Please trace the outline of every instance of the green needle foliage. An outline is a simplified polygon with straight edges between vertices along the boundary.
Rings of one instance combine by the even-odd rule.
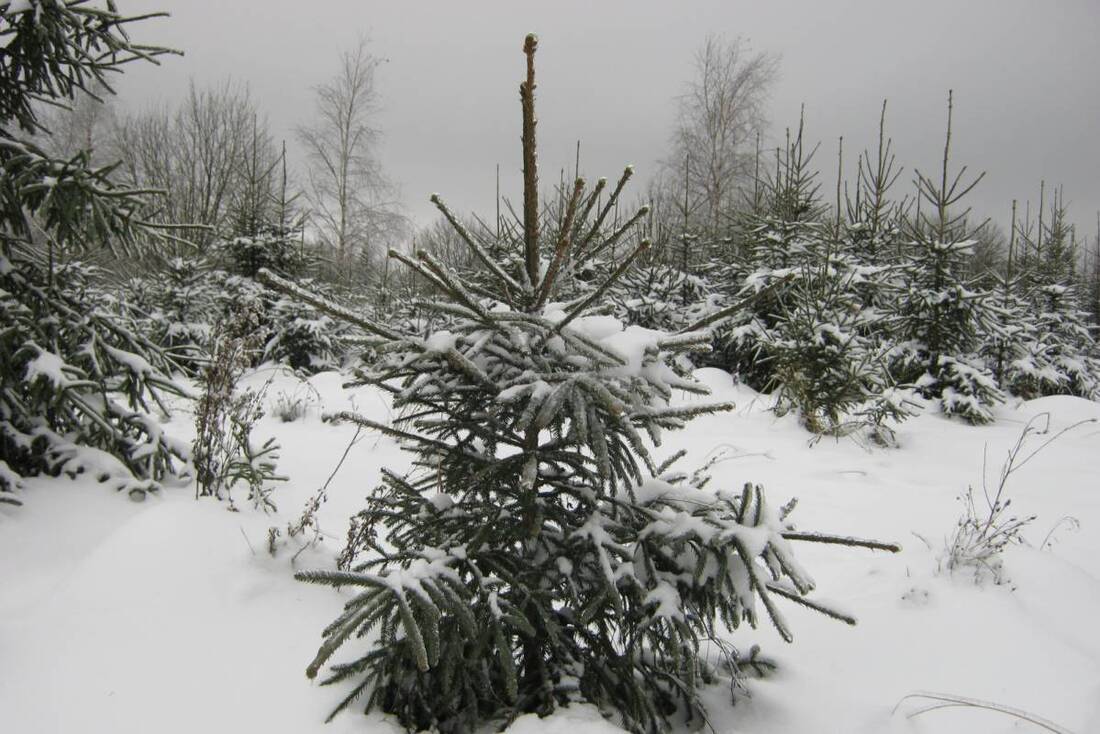
[[[650,456],[665,430],[677,430],[696,417],[733,406],[700,402],[671,406],[673,390],[706,395],[706,388],[671,368],[669,356],[709,346],[714,336],[701,328],[670,336],[590,313],[649,243],[642,241],[610,268],[611,275],[572,300],[559,301],[558,279],[571,265],[591,259],[627,233],[601,229],[622,185],[600,207],[582,180],[576,182],[560,226],[540,221],[534,140],[534,36],[526,37],[527,79],[521,87],[525,181],[522,225],[509,242],[482,243],[453,222],[486,276],[478,281],[462,279],[426,251],[414,257],[390,252],[434,286],[438,298],[419,305],[448,317],[449,329],[420,337],[379,325],[317,298],[270,272],[259,276],[267,283],[375,335],[381,356],[360,379],[392,393],[399,416],[388,426],[350,412],[329,417],[394,436],[414,455],[413,470],[405,477],[389,470],[353,522],[340,570],[303,571],[300,580],[354,590],[342,613],[323,631],[324,641],[306,673],[314,678],[340,649],[370,635],[350,660],[334,664],[325,683],[352,683],[337,712],[364,695],[367,706],[393,714],[408,728],[471,733],[486,721],[507,721],[526,712],[544,715],[573,701],[591,701],[638,733],[664,729],[675,715],[706,720],[699,693],[703,685],[723,678],[735,685],[743,676],[738,657],[723,636],[726,629],[767,619],[787,641],[793,636],[778,606],[779,597],[792,600],[851,624],[855,620],[806,598],[815,584],[793,557],[793,541],[835,542],[894,550],[893,546],[794,532],[786,519],[793,504],[779,510],[768,504],[760,487],[704,489],[706,473],[678,473]],[[514,253],[498,261],[489,247]],[[539,231],[556,233],[546,247]]]
[[[28,139],[43,130],[36,103],[62,105],[93,89],[110,89],[106,78],[126,63],[139,59],[151,61],[168,50],[131,43],[124,27],[143,18],[122,16],[111,1],[103,7],[79,0],[38,0],[32,3],[0,3],[0,205],[0,501],[12,501],[21,478],[42,472],[91,473],[139,496],[175,471],[174,463],[188,452],[163,434],[157,414],[164,411],[160,393],[183,393],[168,377],[179,366],[147,340],[122,327],[74,284],[57,264],[60,257],[101,245],[125,252],[134,247],[137,233],[147,227],[141,217],[149,192],[118,188],[111,181],[112,167],[93,167],[88,150],[68,159],[53,158]]]

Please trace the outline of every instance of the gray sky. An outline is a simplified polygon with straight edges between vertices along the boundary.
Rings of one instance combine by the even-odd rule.
[[[905,172],[898,184],[908,189],[914,167],[934,171],[941,152],[948,88],[955,89],[954,161],[988,174],[970,200],[976,211],[1006,223],[1012,198],[1037,200],[1040,178],[1064,186],[1073,219],[1091,239],[1100,203],[1100,0],[943,0],[719,1],[593,0],[442,2],[342,0],[120,0],[123,11],[168,10],[173,17],[134,28],[137,38],[184,49],[186,57],[166,60],[161,68],[132,66],[120,88],[128,105],[170,101],[184,92],[190,78],[203,85],[231,77],[248,82],[275,135],[292,141],[292,129],[312,115],[311,87],[335,73],[338,53],[366,34],[374,53],[389,60],[380,70],[382,160],[400,186],[408,214],[422,224],[433,216],[428,194],[439,191],[457,212],[493,212],[495,164],[501,163],[503,192],[518,200],[520,162],[518,85],[523,73],[522,38],[530,30],[540,35],[538,100],[540,161],[544,184],[556,181],[559,168],[572,165],[576,140],[582,141],[582,173],[614,178],[626,163],[636,164],[639,194],[663,152],[675,114],[675,98],[690,75],[693,52],[707,33],[748,36],[754,48],[782,54],[781,71],[770,102],[773,141],[797,122],[799,105],[805,102],[808,139],[823,142],[818,156],[826,190],[832,190],[838,135],[845,135],[846,170],[854,170],[856,152],[874,143],[881,100],[889,98],[888,129]]]

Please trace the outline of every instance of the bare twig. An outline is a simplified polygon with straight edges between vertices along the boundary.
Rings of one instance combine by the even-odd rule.
[[[934,710],[953,707],[961,707],[981,709],[1002,713],[1027,722],[1032,723],[1054,734],[1073,734],[1071,731],[1029,712],[997,703],[945,693],[927,692],[918,691],[907,695],[901,698],[892,711],[892,715],[896,715],[897,711],[906,700],[913,699],[922,699],[939,702],[907,714],[906,718],[913,718]]]

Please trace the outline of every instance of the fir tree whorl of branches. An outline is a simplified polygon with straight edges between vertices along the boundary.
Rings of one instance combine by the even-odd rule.
[[[525,218],[504,242],[486,242],[470,233],[434,198],[483,269],[480,281],[466,281],[428,252],[390,254],[432,284],[436,296],[420,305],[448,317],[449,327],[423,336],[399,332],[320,299],[272,273],[261,271],[261,280],[373,335],[381,356],[359,379],[392,393],[399,416],[389,425],[347,411],[331,418],[389,434],[414,455],[413,468],[405,477],[389,470],[353,521],[340,569],[302,572],[300,580],[355,589],[343,612],[324,630],[324,641],[306,673],[312,677],[357,636],[378,635],[350,660],[335,664],[325,682],[351,681],[353,686],[336,711],[365,696],[366,706],[394,714],[407,728],[469,733],[486,721],[506,721],[528,711],[544,715],[572,701],[591,701],[638,733],[664,729],[677,711],[706,718],[698,691],[721,676],[740,681],[737,655],[723,639],[723,629],[768,619],[788,641],[792,635],[776,602],[781,596],[850,623],[853,619],[807,598],[814,584],[793,558],[792,541],[838,542],[896,551],[894,546],[794,532],[785,518],[791,507],[772,509],[759,487],[705,489],[706,472],[677,473],[650,455],[663,434],[698,416],[727,409],[729,404],[671,405],[673,390],[705,394],[707,389],[670,367],[669,355],[708,347],[713,335],[700,329],[669,336],[590,313],[648,245],[644,240],[608,268],[609,276],[569,300],[557,300],[566,268],[597,256],[626,230],[604,231],[603,223],[627,176],[602,208],[579,179],[571,191],[560,227],[530,218],[537,177],[534,149],[533,36],[525,44],[529,72],[523,89]],[[521,257],[495,259],[493,252],[509,251]]]

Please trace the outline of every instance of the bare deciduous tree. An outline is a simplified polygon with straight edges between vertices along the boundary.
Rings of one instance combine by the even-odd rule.
[[[379,98],[375,75],[380,60],[369,52],[362,39],[357,46],[341,55],[339,71],[333,78],[315,88],[316,116],[312,124],[298,128],[297,133],[308,163],[308,193],[313,212],[313,227],[322,244],[329,246],[341,263],[349,263],[361,250],[369,254],[389,234],[402,227],[404,220],[395,201],[395,188],[383,173],[376,154],[379,131],[375,124]]]
[[[167,193],[160,217],[165,222],[207,225],[210,229],[195,232],[193,239],[203,247],[227,229],[234,188],[247,154],[256,137],[257,111],[247,88],[227,82],[218,87],[199,89],[192,85],[184,102],[176,109],[161,107],[120,118],[113,136],[114,156],[123,162],[123,170],[136,184],[162,189]],[[260,139],[271,144],[264,130]]]
[[[731,40],[709,35],[695,55],[695,76],[679,99],[678,117],[669,154],[662,164],[662,183],[659,187],[671,203],[685,201],[696,224],[717,231],[723,214],[739,206],[742,188],[751,182],[756,139],[766,123],[765,106],[771,85],[777,76],[779,60],[776,55],[765,52],[753,52],[745,39],[739,37]]]
[[[81,151],[91,152],[93,165],[103,165],[110,162],[105,154],[104,149],[109,138],[114,112],[113,98],[101,89],[96,89],[96,95],[82,94],[64,106],[47,106],[42,111],[41,118],[47,132],[41,136],[43,147],[50,153],[59,157],[70,157]]]

